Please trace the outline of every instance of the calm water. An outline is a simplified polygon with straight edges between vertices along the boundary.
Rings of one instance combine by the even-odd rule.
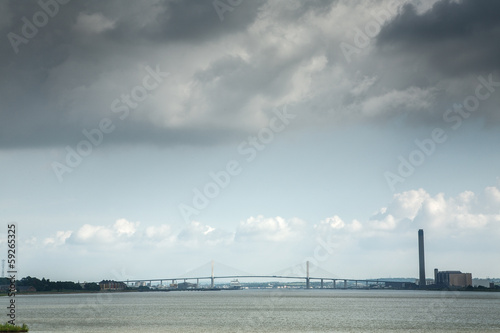
[[[17,323],[28,323],[32,332],[216,332],[429,332],[500,332],[500,293],[484,293],[470,292],[464,293],[412,291],[320,290],[242,290],[236,291],[122,293],[102,294],[17,296]]]

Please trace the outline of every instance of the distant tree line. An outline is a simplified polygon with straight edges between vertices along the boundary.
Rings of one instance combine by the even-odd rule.
[[[42,278],[41,280],[35,277],[27,276],[16,282],[17,286],[22,287],[32,287],[36,289],[36,291],[98,291],[101,289],[97,283],[86,283],[82,284],[69,281],[58,281],[54,282],[49,279]],[[0,285],[5,285],[10,284],[10,280],[7,278],[0,278]]]

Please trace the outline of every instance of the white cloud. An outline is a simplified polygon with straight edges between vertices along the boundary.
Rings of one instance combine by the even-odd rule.
[[[154,239],[163,239],[171,235],[172,234],[172,230],[170,226],[168,225],[162,224],[164,225],[156,226],[151,226],[147,227],[145,231],[145,235],[149,238]]]
[[[59,231],[53,236],[44,239],[43,244],[47,246],[62,245],[72,242],[81,244],[86,243],[116,244],[127,242],[139,244],[144,243],[151,245],[182,246],[193,249],[208,245],[213,247],[233,245],[284,242],[310,239],[327,235],[346,245],[350,239],[354,242],[361,239],[389,238],[407,234],[420,228],[424,228],[438,238],[450,237],[459,238],[472,231],[478,235],[488,236],[491,232],[500,234],[500,190],[496,187],[487,187],[479,196],[470,191],[465,191],[454,197],[446,197],[442,192],[432,196],[423,189],[413,190],[395,194],[391,202],[367,219],[357,219],[347,222],[337,215],[323,219],[309,228],[306,222],[296,217],[288,219],[279,216],[267,218],[261,215],[241,221],[235,231],[227,231],[195,220],[176,232],[169,224],[147,226],[139,230],[140,222],[131,222],[125,219],[118,219],[112,226],[104,226],[85,224],[75,231]],[[476,238],[468,241],[480,243],[482,239]]]
[[[376,230],[387,230],[385,231],[393,230],[399,226],[403,222],[409,222],[413,221],[420,210],[425,200],[429,198],[429,196],[423,188],[418,190],[412,190],[402,193],[398,193],[393,196],[393,200],[388,207],[383,207],[376,213],[371,216],[369,220],[369,228]]]
[[[370,222],[369,227],[376,230],[382,230],[389,231],[395,229],[397,226],[397,221],[392,214],[387,214],[382,220],[378,220],[374,219],[369,221]]]
[[[111,228],[109,228],[102,226],[97,226],[86,224],[79,229],[74,233],[74,238],[75,242],[80,243],[111,243],[115,240],[115,236]],[[73,239],[73,235],[71,238]]]
[[[448,235],[460,235],[465,230],[477,229],[485,232],[489,228],[499,228],[495,223],[499,219],[500,203],[497,199],[498,187],[487,187],[482,196],[485,200],[470,191],[465,191],[454,197],[446,197],[442,192],[432,196],[423,189],[413,190],[395,194],[392,202],[370,218],[367,224],[368,228],[383,230],[394,230],[399,228],[403,231],[412,228],[425,228],[441,237]]]
[[[328,225],[330,228],[335,229],[341,229],[345,227],[345,223],[344,222],[341,218],[336,215],[332,217],[330,217],[320,222],[320,225]]]
[[[398,239],[411,237],[416,230],[422,228],[435,239],[450,244],[450,249],[458,245],[460,241],[479,246],[488,243],[491,247],[494,243],[494,235],[500,235],[500,201],[497,196],[500,192],[497,187],[489,187],[479,196],[470,191],[465,191],[454,197],[446,197],[442,192],[432,196],[423,189],[413,190],[395,194],[392,201],[387,207],[383,207],[363,222],[355,220],[349,223],[344,221],[337,215],[325,219],[314,225],[317,237],[327,236],[337,243],[341,242],[348,247],[356,246],[357,242],[362,240],[365,245],[385,248],[385,244],[381,240],[398,243]],[[460,247],[455,251],[461,251]]]
[[[376,96],[370,97],[364,100],[361,105],[362,114],[369,117],[374,117],[396,113],[400,113],[405,110],[427,110],[432,104],[432,96],[431,91],[415,87],[411,87],[404,90],[393,90]]]
[[[350,233],[355,233],[362,230],[363,226],[358,220],[354,220],[349,223],[344,222],[339,216],[335,215],[333,217],[329,217],[325,219],[314,225],[315,230],[318,235],[333,233],[341,234]]]
[[[136,233],[136,229],[140,222],[130,222],[123,218],[115,221],[115,223],[111,226],[103,226],[86,224],[81,227],[69,237],[71,242],[83,244],[87,243],[94,244],[116,244],[129,239]]]
[[[497,212],[498,214],[499,210],[498,207],[500,207],[500,190],[496,187],[488,187],[484,190],[483,194],[483,198],[486,211],[492,213]]]
[[[155,226],[151,225],[146,227],[142,235],[143,240],[141,245],[144,247],[167,248],[171,248],[177,245],[177,235],[171,226],[167,224],[161,224],[163,225]],[[136,237],[138,236],[136,233]]]
[[[500,190],[496,187],[487,187],[485,190],[485,194],[488,196],[486,197],[492,201],[490,202],[500,205]]]
[[[117,220],[113,226],[118,236],[124,235],[128,236],[132,236],[135,232],[136,228],[139,224],[139,222],[130,222],[122,218],[122,219]]]
[[[54,237],[45,238],[43,242],[43,245],[48,246],[57,246],[65,244],[67,239],[71,236],[72,232],[73,231],[58,231]]]
[[[188,247],[195,247],[206,245],[210,246],[225,245],[232,243],[234,237],[234,233],[227,232],[221,229],[217,229],[208,225],[205,225],[197,221],[193,221],[188,225],[179,233],[177,237],[177,241],[181,244]]]
[[[44,247],[90,244],[96,249],[101,245],[108,249],[123,245],[122,249],[132,249],[139,254],[143,251],[160,248],[162,255],[173,255],[204,260],[217,259],[234,265],[234,260],[253,262],[255,254],[274,253],[267,264],[271,266],[281,263],[296,263],[310,256],[321,255],[320,267],[329,270],[332,265],[346,274],[360,275],[352,261],[360,262],[375,274],[384,274],[393,270],[380,271],[380,267],[385,267],[384,263],[393,262],[404,275],[411,276],[413,267],[410,260],[416,251],[416,231],[421,228],[425,229],[427,252],[430,264],[466,270],[484,270],[472,259],[479,254],[498,252],[498,238],[500,234],[500,204],[498,187],[488,187],[479,194],[469,191],[465,191],[454,196],[447,196],[442,193],[432,195],[423,189],[413,190],[395,194],[386,207],[382,207],[370,217],[346,221],[336,214],[311,225],[298,218],[266,217],[259,215],[250,217],[240,222],[234,230],[225,230],[216,226],[194,221],[176,230],[171,224],[143,225],[120,218],[108,226],[86,224],[74,231],[60,231],[42,241]],[[36,248],[36,243],[29,246]]]
[[[353,96],[358,96],[365,93],[376,83],[377,79],[377,77],[371,77],[365,76],[360,79],[354,82],[352,88],[350,92]]]
[[[266,218],[259,214],[257,217],[251,217],[246,220],[241,222],[236,233],[236,237],[238,240],[267,241],[278,242],[296,240],[301,238],[301,233],[306,223],[298,218],[292,218],[288,220],[278,216],[274,218]]]

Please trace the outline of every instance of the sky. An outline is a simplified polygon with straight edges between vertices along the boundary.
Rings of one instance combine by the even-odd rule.
[[[143,279],[210,274],[210,261],[215,260],[215,274],[273,274],[279,272],[304,276],[305,261],[310,261],[312,273],[341,278],[418,277],[417,231],[424,228],[427,276],[431,278],[433,269],[470,271],[474,277],[500,277],[498,261],[500,230],[500,114],[498,108],[500,100],[500,3],[487,0],[356,1],[338,0],[219,0],[75,1],[61,0],[0,1],[0,175],[1,248],[7,258],[7,224],[17,222],[18,275],[77,281]]]

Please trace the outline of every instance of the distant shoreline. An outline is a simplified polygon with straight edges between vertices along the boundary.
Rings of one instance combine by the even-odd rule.
[[[218,288],[201,288],[179,289],[157,289],[143,290],[131,289],[127,290],[105,291],[53,291],[25,292],[17,293],[15,294],[21,296],[24,295],[58,295],[81,294],[99,294],[122,293],[159,292],[171,292],[194,291],[223,291],[246,290],[281,290],[285,289],[294,290],[357,290],[384,291],[388,290],[409,291],[428,291],[471,292],[500,292],[500,288],[490,289],[492,288],[478,287],[474,287],[470,288],[463,288],[453,289],[445,288],[441,289],[429,288],[422,289],[384,288],[312,288],[308,289],[304,288],[247,288],[240,289]],[[0,297],[5,297],[9,295],[6,293],[0,293]]]

